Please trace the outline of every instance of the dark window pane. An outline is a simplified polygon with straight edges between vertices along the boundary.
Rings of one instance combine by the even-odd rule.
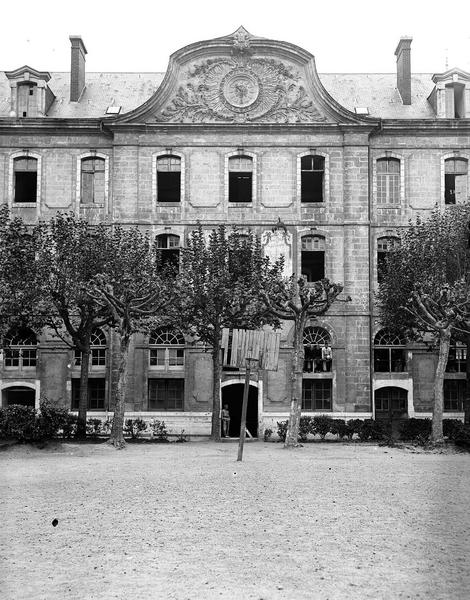
[[[456,178],[454,174],[445,174],[445,204],[455,204],[455,180]]]
[[[234,172],[229,172],[229,202],[252,202],[252,172],[240,172],[236,171]]]
[[[87,410],[104,410],[105,406],[105,378],[94,378],[88,380],[88,401]],[[76,378],[72,380],[72,403],[71,410],[78,410],[79,406],[80,386],[80,380]]]
[[[29,202],[36,202],[37,196],[37,173],[29,171],[20,171],[15,173],[15,196],[14,201],[18,203]]]
[[[319,281],[325,277],[325,253],[322,251],[302,251],[301,256],[301,262],[302,260],[301,269],[302,275],[305,276],[308,282]]]
[[[181,178],[181,172],[177,171],[157,171],[157,198],[158,202],[180,202]]]
[[[332,410],[332,383],[330,379],[320,380],[315,380],[310,379],[302,381],[302,410],[309,410],[328,411]]]
[[[374,372],[390,372],[390,349],[384,349],[374,348]]]
[[[183,410],[184,386],[184,379],[150,379],[148,386],[149,410],[165,410],[169,411],[174,410]]]

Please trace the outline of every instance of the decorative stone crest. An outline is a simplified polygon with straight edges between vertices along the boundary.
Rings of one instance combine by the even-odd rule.
[[[249,34],[241,27],[234,35],[234,46],[240,50],[231,57],[212,58],[195,65],[186,72],[187,82],[179,88],[176,95],[157,117],[157,121],[167,121],[191,123],[203,122],[236,123],[264,122],[275,123],[319,122],[325,120],[309,98],[305,89],[301,84],[299,73],[292,67],[274,59],[254,58],[244,51],[250,46]]]

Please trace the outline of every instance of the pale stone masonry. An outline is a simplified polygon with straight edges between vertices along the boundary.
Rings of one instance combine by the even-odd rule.
[[[313,55],[293,44],[256,37],[241,28],[232,35],[186,46],[172,55],[167,73],[85,73],[86,46],[80,36],[71,36],[71,74],[41,72],[26,66],[0,74],[0,201],[31,224],[61,211],[73,211],[95,223],[104,220],[137,225],[157,236],[162,252],[173,253],[199,220],[207,230],[221,223],[234,224],[263,236],[268,253],[284,251],[291,271],[315,280],[319,273],[344,284],[344,296],[351,296],[353,302],[335,304],[329,314],[307,326],[305,343],[329,341],[334,351],[331,371],[304,372],[304,414],[329,414],[338,418],[402,418],[430,415],[432,376],[436,357],[418,345],[384,342],[374,301],[381,252],[415,216],[428,214],[433,207],[468,200],[470,147],[470,75],[457,67],[438,74],[411,74],[411,38],[401,38],[397,47],[397,74],[317,74]],[[161,335],[153,346],[141,335],[133,342],[127,414],[164,420],[176,434],[207,435],[210,427],[211,357],[203,348]],[[9,360],[6,350],[0,372],[3,407],[13,402],[38,403],[41,394],[72,408],[79,370],[72,353],[43,332],[37,338],[35,366]],[[288,415],[292,332],[288,323],[283,327],[279,370],[253,377],[248,426],[255,437]],[[106,359],[91,366],[90,413],[104,419],[111,407],[111,392],[115,361],[115,339],[106,331]],[[455,348],[445,387],[447,417],[462,417],[463,349]],[[223,371],[222,400],[230,406],[234,430],[238,422],[243,372]],[[96,160],[104,177],[104,201],[93,202],[93,167],[84,180],[83,160]],[[287,231],[277,246],[267,243],[279,219]],[[229,170],[232,158],[242,157],[248,171],[239,175]],[[161,157],[171,158],[173,174],[158,171]],[[165,184],[172,189],[171,201],[165,201]],[[15,348],[14,331],[8,341]]]

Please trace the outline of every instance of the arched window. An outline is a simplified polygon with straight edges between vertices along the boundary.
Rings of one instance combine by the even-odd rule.
[[[90,362],[91,366],[100,367],[106,367],[106,348],[107,344],[106,337],[102,330],[98,328],[93,331],[90,340],[91,351]],[[81,352],[75,348],[75,366],[81,366]]]
[[[449,158],[445,160],[445,204],[460,204],[468,201],[468,163],[467,159],[454,157],[456,158]]]
[[[323,202],[324,198],[324,187],[325,161],[324,157],[315,155],[309,155],[301,157],[301,202]]]
[[[161,234],[156,237],[156,245],[160,252],[160,262],[161,266],[169,265],[178,268],[179,264],[180,242],[179,236],[170,234]]]
[[[253,161],[252,157],[243,155],[229,157],[228,164],[229,187],[228,198],[229,202],[247,203],[252,201],[253,191]]]
[[[377,204],[396,204],[400,202],[400,159],[388,157],[386,158],[381,158],[377,160]]]
[[[405,389],[390,386],[377,389],[375,392],[375,406],[376,418],[383,418],[388,419],[405,417],[407,413],[407,398],[408,394]]]
[[[149,339],[149,345],[150,349],[149,360],[150,367],[162,370],[181,370],[184,366],[184,353],[185,341],[183,335],[168,328],[160,328],[152,332]]]
[[[377,280],[380,284],[386,274],[386,263],[387,253],[394,249],[399,243],[398,238],[390,237],[383,237],[377,239]]]
[[[329,333],[324,328],[318,327],[306,327],[303,334],[304,354],[304,372],[327,372],[331,371],[332,363],[331,339]]]
[[[103,205],[105,200],[105,159],[97,157],[87,157],[81,159],[80,201],[84,204],[96,204]]]
[[[301,242],[301,275],[306,278],[307,282],[319,281],[325,277],[325,241],[324,237],[318,236],[303,236]]]
[[[451,338],[447,364],[446,368],[446,372],[459,373],[465,373],[466,371],[467,345],[459,341],[454,338]]]
[[[27,328],[19,328],[8,332],[4,340],[5,354],[4,363],[5,367],[14,368],[35,368],[37,363],[37,338],[33,331]]]
[[[374,339],[374,372],[404,372],[406,369],[406,358],[405,351],[406,339],[401,335],[388,329],[382,329],[376,335]]]
[[[38,165],[37,159],[28,156],[16,157],[13,162],[14,178],[14,203],[33,203],[37,201]]]
[[[157,157],[157,202],[181,202],[181,158],[174,155],[166,155]]]

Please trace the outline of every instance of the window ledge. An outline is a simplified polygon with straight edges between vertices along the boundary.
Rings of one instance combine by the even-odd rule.
[[[400,203],[377,203],[374,205],[378,208],[398,208],[402,206],[402,205],[401,201]]]
[[[325,201],[323,200],[321,201],[308,201],[310,202],[304,201],[300,203],[301,207],[306,207],[310,208],[316,206],[325,206]]]
[[[333,371],[327,371],[323,372],[303,372],[302,374],[302,378],[305,379],[326,379],[333,378]]]
[[[13,208],[28,208],[37,207],[37,202],[13,202],[12,205]]]
[[[167,207],[178,207],[182,205],[181,201],[175,202],[173,202],[157,201],[156,206],[160,208]]]
[[[84,208],[104,208],[104,203],[89,203],[81,202],[80,206]]]
[[[230,207],[239,208],[244,208],[253,206],[253,201],[249,201],[245,202],[228,202],[228,206]]]

